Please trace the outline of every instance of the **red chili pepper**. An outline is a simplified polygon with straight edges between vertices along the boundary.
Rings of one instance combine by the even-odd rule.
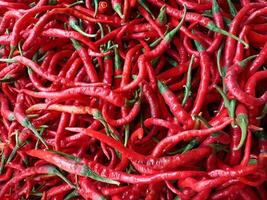
[[[98,82],[98,76],[95,69],[92,64],[91,60],[86,51],[85,48],[82,47],[76,40],[72,39],[73,44],[75,48],[78,52],[81,58],[82,59],[85,66],[86,71],[89,77],[92,82]]]
[[[22,1],[6,2],[0,6],[0,119],[0,173],[0,199],[40,198],[67,199],[164,199],[217,199],[260,198],[265,199],[264,186],[267,162],[265,131],[267,104],[265,63],[266,65],[266,3],[262,0],[254,1],[242,0],[239,4],[230,0],[196,1],[174,0],[165,1],[157,0],[118,0],[107,1],[97,0],[76,1],[70,0],[43,0],[36,2]],[[110,185],[120,183],[124,185],[114,187]],[[44,150],[46,145],[55,150]],[[45,144],[39,144],[42,137]],[[58,167],[47,166],[47,163]],[[250,59],[257,55],[254,61]],[[65,178],[60,171],[64,171]]]
[[[237,82],[238,75],[244,70],[244,67],[246,67],[247,63],[250,59],[254,58],[256,56],[251,56],[235,64],[228,68],[225,79],[225,83],[227,87],[227,88],[230,92],[233,95],[241,102],[247,105],[260,105],[264,104],[267,100],[267,92],[266,92],[259,98],[257,98],[247,94],[243,91],[242,91]]]
[[[83,95],[87,95],[102,98],[113,104],[117,106],[124,106],[125,102],[125,98],[121,95],[116,93],[114,93],[111,89],[95,86],[87,87],[77,87],[68,89],[58,92],[35,92],[28,90],[24,89],[23,91],[24,93],[37,98],[56,98],[56,101],[60,101],[69,99],[70,98],[74,98],[78,96],[79,97]]]
[[[196,130],[185,131],[169,137],[167,137],[159,142],[154,149],[152,155],[157,156],[155,155],[159,155],[166,150],[170,148],[176,144],[180,141],[184,139],[186,139],[194,137],[208,135],[223,128],[228,125],[232,121],[231,119],[227,119],[221,124],[216,127],[208,128],[210,129]]]
[[[174,94],[169,90],[167,86],[162,83],[163,82],[158,81],[158,84],[159,90],[163,97],[166,103],[170,108],[170,109],[176,118],[177,118],[179,123],[184,124],[187,128],[193,127],[194,122],[190,115],[183,109],[181,105],[178,101]]]
[[[201,110],[201,108],[204,103],[204,99],[207,91],[210,78],[210,69],[212,64],[210,60],[209,56],[205,50],[203,48],[198,42],[195,42],[196,46],[197,44],[198,51],[200,51],[199,55],[200,57],[201,75],[201,80],[196,98],[194,105],[192,109],[191,113],[195,115],[198,115]]]

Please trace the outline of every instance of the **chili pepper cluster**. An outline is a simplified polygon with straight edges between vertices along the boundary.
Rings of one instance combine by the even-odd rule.
[[[127,200],[131,199],[162,200],[199,200],[210,199],[267,200],[267,137],[266,132],[267,116],[267,69],[267,0],[197,0],[123,0],[0,0],[0,155],[0,199],[51,199],[55,200],[82,199],[98,199]]]

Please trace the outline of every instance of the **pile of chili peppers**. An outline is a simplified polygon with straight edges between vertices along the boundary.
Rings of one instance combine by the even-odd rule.
[[[213,199],[267,200],[267,69],[267,0],[167,0],[77,0],[0,0],[0,153],[0,199],[51,199],[55,200],[82,199],[98,199],[195,200]]]

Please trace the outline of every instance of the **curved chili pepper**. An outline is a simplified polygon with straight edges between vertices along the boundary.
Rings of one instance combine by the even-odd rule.
[[[257,98],[245,93],[245,92],[241,90],[236,80],[237,80],[238,75],[241,73],[249,60],[255,57],[256,56],[252,56],[250,57],[249,57],[228,68],[225,79],[225,83],[227,88],[231,94],[235,96],[239,101],[247,105],[260,105],[264,104],[267,100],[267,93],[265,93],[259,98]]]
[[[93,87],[77,87],[68,89],[58,92],[35,92],[28,90],[24,89],[22,90],[24,93],[37,98],[56,98],[58,102],[59,101],[65,100],[82,95],[86,95],[98,97],[102,98],[113,104],[117,106],[124,106],[125,102],[125,98],[122,95],[115,93],[111,90],[107,88],[100,87],[96,87],[92,86]]]

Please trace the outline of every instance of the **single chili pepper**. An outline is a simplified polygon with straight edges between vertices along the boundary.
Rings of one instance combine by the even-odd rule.
[[[190,2],[183,0],[177,0],[177,3],[181,5],[185,4],[189,9],[197,10],[198,11],[207,10],[211,9],[212,6],[210,2],[206,3],[198,3]]]
[[[170,129],[181,130],[181,126],[180,128],[179,124],[173,123],[170,122],[162,119],[154,118],[149,118],[144,121],[144,125],[148,127],[152,125],[155,125],[165,127]]]
[[[208,128],[210,129],[197,130],[185,131],[172,136],[167,137],[160,141],[154,149],[152,155],[157,156],[155,155],[159,155],[163,152],[170,148],[176,144],[180,141],[184,139],[200,136],[207,135],[219,130],[220,130],[226,126],[232,121],[231,119],[227,119],[221,124],[216,127]]]
[[[232,137],[231,146],[230,146],[229,163],[231,165],[235,165],[239,163],[241,159],[241,154],[242,152],[236,148],[240,142],[241,136],[241,129],[238,127],[234,128],[231,129]]]
[[[237,122],[240,127],[241,131],[241,136],[240,141],[238,145],[234,150],[239,150],[242,146],[243,145],[246,138],[248,125],[248,116],[247,111],[244,105],[240,104],[239,104],[236,109]]]
[[[79,178],[78,182],[81,187],[78,190],[78,191],[85,199],[90,198],[94,200],[100,200],[98,199],[104,200],[106,199],[98,189],[93,185],[92,181],[89,180],[89,179],[82,177],[80,178]]]
[[[190,96],[191,94],[191,77],[192,67],[195,57],[196,56],[192,55],[190,61],[187,74],[186,84],[184,86],[185,88],[184,97],[182,101],[182,105],[183,107]]]
[[[174,94],[169,90],[167,86],[162,83],[163,82],[158,81],[158,86],[159,90],[163,97],[166,103],[170,108],[170,109],[176,118],[178,119],[179,123],[186,125],[186,127],[193,127],[194,122],[193,121],[190,115],[183,109],[181,105],[178,101]]]
[[[201,75],[201,80],[199,88],[195,102],[193,107],[191,113],[197,115],[200,111],[202,104],[203,106],[204,101],[204,97],[206,94],[210,78],[209,79],[210,75],[209,75],[211,63],[208,55],[203,48],[198,42],[195,42],[196,45],[198,49],[200,57]]]
[[[37,98],[56,98],[58,102],[59,101],[75,97],[82,95],[87,95],[102,98],[113,104],[117,106],[124,106],[125,102],[125,98],[122,95],[115,93],[111,90],[110,89],[96,86],[97,87],[91,86],[93,87],[78,87],[72,88],[57,92],[35,92],[28,90],[24,89],[22,90],[24,93]]]
[[[56,195],[66,192],[70,191],[72,188],[71,186],[65,183],[59,186],[54,187],[47,191],[46,194],[47,198],[50,198]]]
[[[160,170],[173,169],[177,168],[177,167],[185,164],[186,163],[193,163],[197,161],[199,159],[201,159],[209,154],[210,154],[211,150],[209,147],[204,147],[202,148],[194,149],[190,151],[188,151],[182,154],[178,154],[173,156],[163,157],[155,159],[153,158],[149,158],[144,160],[136,161],[133,162],[137,162],[135,163],[143,165],[146,167],[151,168],[155,170]]]
[[[243,44],[242,46],[239,42],[237,45],[236,52],[234,59],[234,63],[235,63],[242,60],[244,57],[244,51]],[[248,31],[249,30],[247,26],[244,26],[244,27],[241,32],[239,36],[240,38],[244,38],[245,34],[246,36]]]
[[[246,139],[247,139],[246,142],[245,146],[244,155],[242,160],[240,164],[241,166],[245,166],[249,163],[250,155],[251,151],[252,141],[251,131],[248,131],[248,135]]]
[[[138,45],[137,46],[132,48],[128,51],[126,55],[124,64],[123,69],[122,75],[121,86],[123,86],[129,83],[130,81],[131,67],[130,69],[131,65],[131,62],[132,58],[137,52],[141,47],[142,46]]]
[[[72,41],[75,48],[78,52],[80,56],[84,63],[86,71],[92,82],[97,82],[98,80],[98,76],[92,64],[91,60],[87,54],[85,48],[82,47],[76,40],[72,39],[70,40]]]
[[[1,115],[10,121],[14,121],[15,119],[14,114],[13,112],[9,110],[8,100],[5,97],[5,96],[0,93],[1,107]]]
[[[264,46],[258,55],[257,56],[255,60],[254,60],[249,68],[249,75],[251,75],[255,73],[264,63],[265,61],[266,63],[267,51],[267,45],[266,42]]]
[[[258,166],[256,165],[249,165],[251,166],[247,166],[242,168],[237,169],[221,170],[216,170],[209,172],[209,176],[212,177],[230,177],[234,178],[238,176],[244,176],[249,174],[250,173],[255,172],[253,171],[257,170]]]
[[[111,119],[108,115],[108,113],[107,104],[104,104],[102,111],[103,116],[106,121],[113,126],[121,126],[126,124],[130,122],[137,116],[140,111],[140,101],[137,101],[134,105],[133,107],[127,116],[122,117],[124,118],[116,119],[117,120]]]
[[[251,56],[235,64],[229,68],[228,69],[226,74],[225,81],[226,86],[229,91],[233,95],[241,102],[247,105],[261,105],[265,103],[267,99],[267,93],[265,93],[259,98],[257,98],[247,94],[245,94],[245,92],[241,90],[236,80],[238,75],[241,73],[249,60],[255,57],[256,56]]]

